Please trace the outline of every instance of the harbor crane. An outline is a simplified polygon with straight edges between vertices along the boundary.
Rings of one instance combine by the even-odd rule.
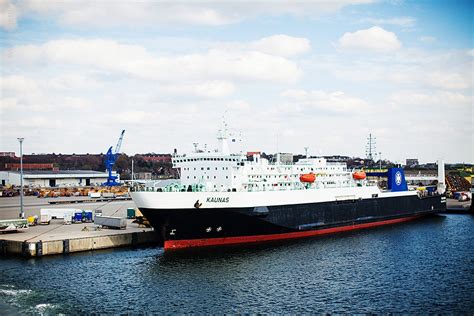
[[[106,186],[116,186],[121,184],[115,180],[118,178],[116,175],[112,175],[112,170],[115,163],[118,157],[122,142],[125,131],[126,130],[122,130],[114,151],[112,151],[113,147],[111,145],[106,154],[105,166],[108,173],[108,177],[106,182],[101,185]]]

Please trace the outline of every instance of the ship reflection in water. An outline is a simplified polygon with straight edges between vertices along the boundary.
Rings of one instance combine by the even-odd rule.
[[[0,306],[8,311],[54,314],[99,313],[299,313],[309,312],[320,313],[366,312],[383,313],[471,313],[474,309],[474,277],[472,264],[474,239],[474,217],[466,215],[434,215],[407,223],[312,238],[272,243],[164,253],[163,248],[126,249],[30,259],[1,259]]]

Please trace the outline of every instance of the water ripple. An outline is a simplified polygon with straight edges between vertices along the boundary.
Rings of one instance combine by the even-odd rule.
[[[24,312],[36,314],[81,313],[115,314],[122,313],[293,313],[472,313],[474,309],[474,216],[436,216],[404,224],[302,240],[250,246],[168,253],[156,248],[103,251],[27,260],[1,259],[2,270],[0,281],[0,307],[3,302]]]

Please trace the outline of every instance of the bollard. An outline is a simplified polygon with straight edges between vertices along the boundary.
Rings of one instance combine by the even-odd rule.
[[[132,248],[133,248],[137,247],[138,241],[138,234],[139,233],[136,232],[132,233]]]
[[[2,256],[6,256],[7,254],[7,241],[5,240],[0,240],[0,255]]]
[[[63,242],[63,254],[68,254],[69,252],[69,239],[64,239]]]
[[[26,241],[25,240],[22,244],[22,248],[21,255],[25,257],[29,257],[31,256],[30,249],[30,243]]]
[[[36,255],[37,257],[41,257],[43,254],[43,247],[42,240],[41,240],[37,242],[36,243]]]

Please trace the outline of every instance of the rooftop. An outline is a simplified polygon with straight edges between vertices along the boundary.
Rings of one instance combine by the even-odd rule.
[[[26,175],[76,175],[87,174],[102,175],[106,175],[107,173],[106,172],[102,172],[90,170],[23,170],[23,174]],[[19,171],[6,171],[9,172],[18,174],[21,172]]]

